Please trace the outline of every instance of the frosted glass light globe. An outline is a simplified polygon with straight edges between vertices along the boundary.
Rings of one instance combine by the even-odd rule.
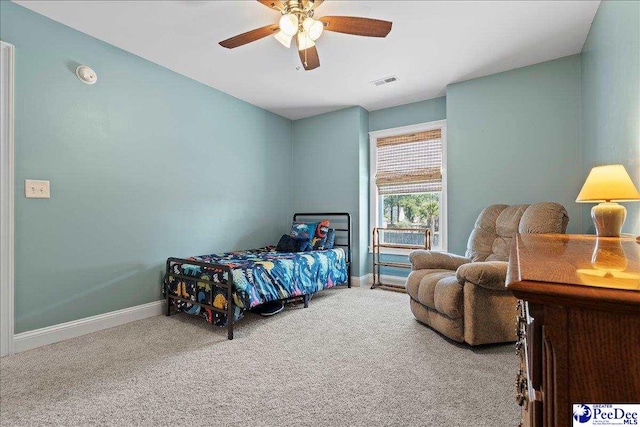
[[[315,46],[315,44],[308,36],[306,32],[302,31],[301,31],[297,33],[298,41],[298,47],[299,51],[302,51],[310,48]]]
[[[290,36],[294,36],[298,31],[298,27],[299,23],[297,15],[291,14],[286,14],[281,17],[279,23],[279,28],[285,35]]]
[[[303,22],[303,27],[309,38],[314,41],[318,39],[322,33],[324,28],[323,23],[317,20],[307,17]]]
[[[291,44],[292,38],[292,36],[289,36],[285,34],[281,31],[280,31],[274,36],[277,41],[287,48],[289,48]]]

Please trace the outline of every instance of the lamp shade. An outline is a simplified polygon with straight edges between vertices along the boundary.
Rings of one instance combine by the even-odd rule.
[[[580,192],[577,197],[576,202],[590,203],[609,201],[627,201],[640,200],[640,194],[634,185],[623,165],[606,165],[594,167],[590,172]]]

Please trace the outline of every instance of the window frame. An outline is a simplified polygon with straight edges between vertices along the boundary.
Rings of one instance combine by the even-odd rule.
[[[369,253],[373,252],[373,237],[372,232],[373,228],[377,226],[378,210],[378,194],[375,177],[376,173],[377,157],[377,139],[409,133],[415,133],[438,129],[441,129],[442,153],[442,186],[440,206],[440,237],[442,244],[438,252],[446,252],[448,245],[447,214],[447,126],[446,119],[417,124],[369,132],[369,148],[370,153],[369,182],[370,180],[369,199],[370,224],[371,230],[369,240]],[[408,255],[413,249],[380,248],[380,253],[395,255]]]

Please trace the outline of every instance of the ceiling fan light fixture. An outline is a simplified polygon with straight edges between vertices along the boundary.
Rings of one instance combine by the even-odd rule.
[[[281,31],[280,31],[273,37],[284,46],[289,49],[293,37],[285,34]]]
[[[310,39],[305,31],[301,31],[297,33],[298,40],[297,38],[298,44],[298,49],[301,51],[308,49],[315,46],[315,45],[314,41]]]
[[[297,16],[293,14],[289,13],[282,16],[279,21],[279,27],[282,32],[286,35],[292,37],[298,32],[299,21]]]
[[[309,38],[313,41],[317,40],[321,35],[325,26],[322,22],[309,17],[307,17],[303,22],[303,27]]]
[[[306,71],[317,69],[320,63],[315,41],[320,38],[324,31],[341,33],[358,36],[384,38],[389,34],[392,28],[392,22],[355,16],[324,16],[318,19],[314,18],[317,8],[323,4],[325,0],[258,0],[259,3],[279,13],[279,21],[231,37],[218,43],[222,48],[233,49],[274,35],[277,41],[289,49],[294,36],[299,51],[298,55]]]

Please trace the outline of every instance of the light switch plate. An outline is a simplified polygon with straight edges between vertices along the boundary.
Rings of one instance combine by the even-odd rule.
[[[25,198],[35,198],[50,199],[50,182],[45,180],[25,180]]]

